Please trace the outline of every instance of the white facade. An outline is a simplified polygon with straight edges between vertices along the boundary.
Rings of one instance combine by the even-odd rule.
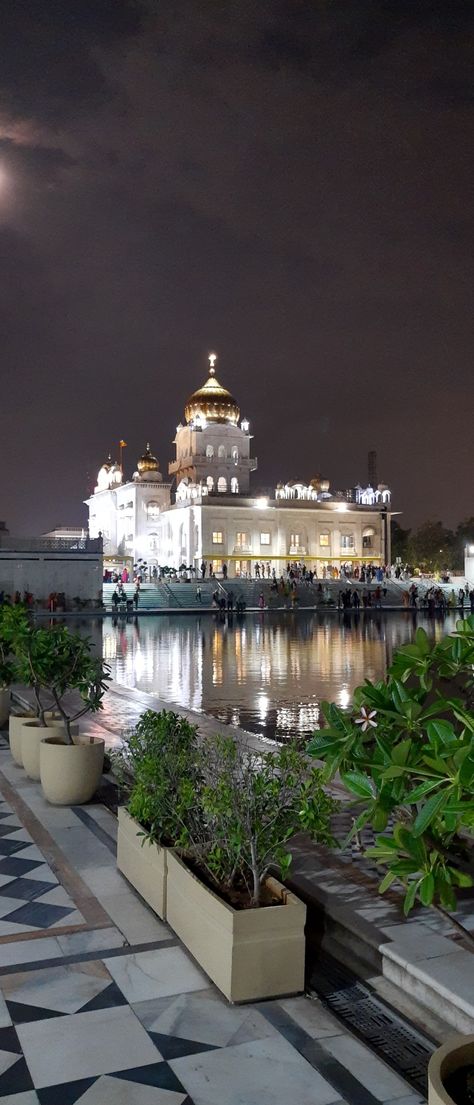
[[[164,483],[156,460],[147,448],[131,481],[122,482],[122,468],[109,462],[100,469],[95,493],[88,499],[90,536],[103,536],[105,556],[144,561],[150,566],[179,568],[183,565],[199,570],[202,560],[219,575],[225,565],[229,576],[253,574],[255,562],[269,564],[279,576],[287,563],[305,563],[308,568],[338,570],[342,565],[383,564],[390,562],[390,491],[383,483],[376,488],[355,486],[350,493],[331,494],[329,481],[316,477],[308,483],[279,483],[272,496],[251,498],[250,475],[258,463],[251,455],[252,437],[247,419],[240,420],[238,404],[216,379],[213,354],[209,378],[190,398],[185,409],[186,425],[179,424],[174,441],[177,456],[168,467],[174,483]]]
[[[122,482],[122,470],[116,465],[105,464],[99,471],[97,485],[93,495],[85,502],[89,509],[89,533],[91,537],[102,537],[105,557],[116,557],[135,562],[140,559],[155,563],[159,562],[157,541],[158,537],[158,522],[162,511],[170,506],[170,483],[164,483],[156,460],[147,449],[138,462],[137,470],[130,481]]]

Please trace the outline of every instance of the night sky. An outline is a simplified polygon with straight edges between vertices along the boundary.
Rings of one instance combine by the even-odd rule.
[[[205,380],[208,350],[218,351],[218,376],[250,419],[259,466],[254,487],[272,486],[278,479],[309,479],[319,471],[340,488],[366,479],[368,449],[378,450],[378,474],[391,486],[403,526],[438,516],[450,525],[474,512],[472,489],[472,185],[472,5],[470,0],[240,0],[236,4],[215,0],[3,0],[0,47],[0,355],[2,395],[0,513],[12,532],[37,534],[57,524],[83,523],[87,514],[81,504],[109,450],[124,436],[129,475],[148,438],[165,474],[188,394]]]

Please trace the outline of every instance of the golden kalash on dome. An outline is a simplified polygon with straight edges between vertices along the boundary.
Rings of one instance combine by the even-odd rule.
[[[217,379],[215,373],[215,362],[217,358],[216,354],[209,354],[209,376],[204,385],[192,394],[185,407],[185,416],[187,423],[202,420],[208,422],[237,424],[240,416],[240,410],[236,401],[229,391],[223,387]]]
[[[145,451],[138,460],[137,465],[137,469],[140,475],[151,472],[159,472],[159,463],[156,457],[151,453],[149,441],[147,442]]]

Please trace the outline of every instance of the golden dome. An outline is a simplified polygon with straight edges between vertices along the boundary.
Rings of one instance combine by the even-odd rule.
[[[223,387],[217,379],[215,373],[214,362],[216,358],[214,354],[211,354],[209,376],[204,385],[192,394],[185,407],[185,417],[188,424],[199,416],[209,422],[227,423],[237,424],[240,416],[240,410],[236,401],[229,391]]]
[[[157,458],[150,452],[150,444],[147,443],[145,452],[140,457],[137,463],[137,468],[140,475],[150,472],[159,472],[159,464]]]

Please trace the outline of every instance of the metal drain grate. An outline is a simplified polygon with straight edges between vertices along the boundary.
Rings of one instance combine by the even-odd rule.
[[[320,954],[314,971],[310,979],[310,987],[333,1014],[337,1017],[359,1038],[420,1093],[425,1097],[427,1090],[427,1066],[431,1055],[437,1044],[425,1036],[377,996],[368,984],[363,982],[347,968],[325,953]]]

